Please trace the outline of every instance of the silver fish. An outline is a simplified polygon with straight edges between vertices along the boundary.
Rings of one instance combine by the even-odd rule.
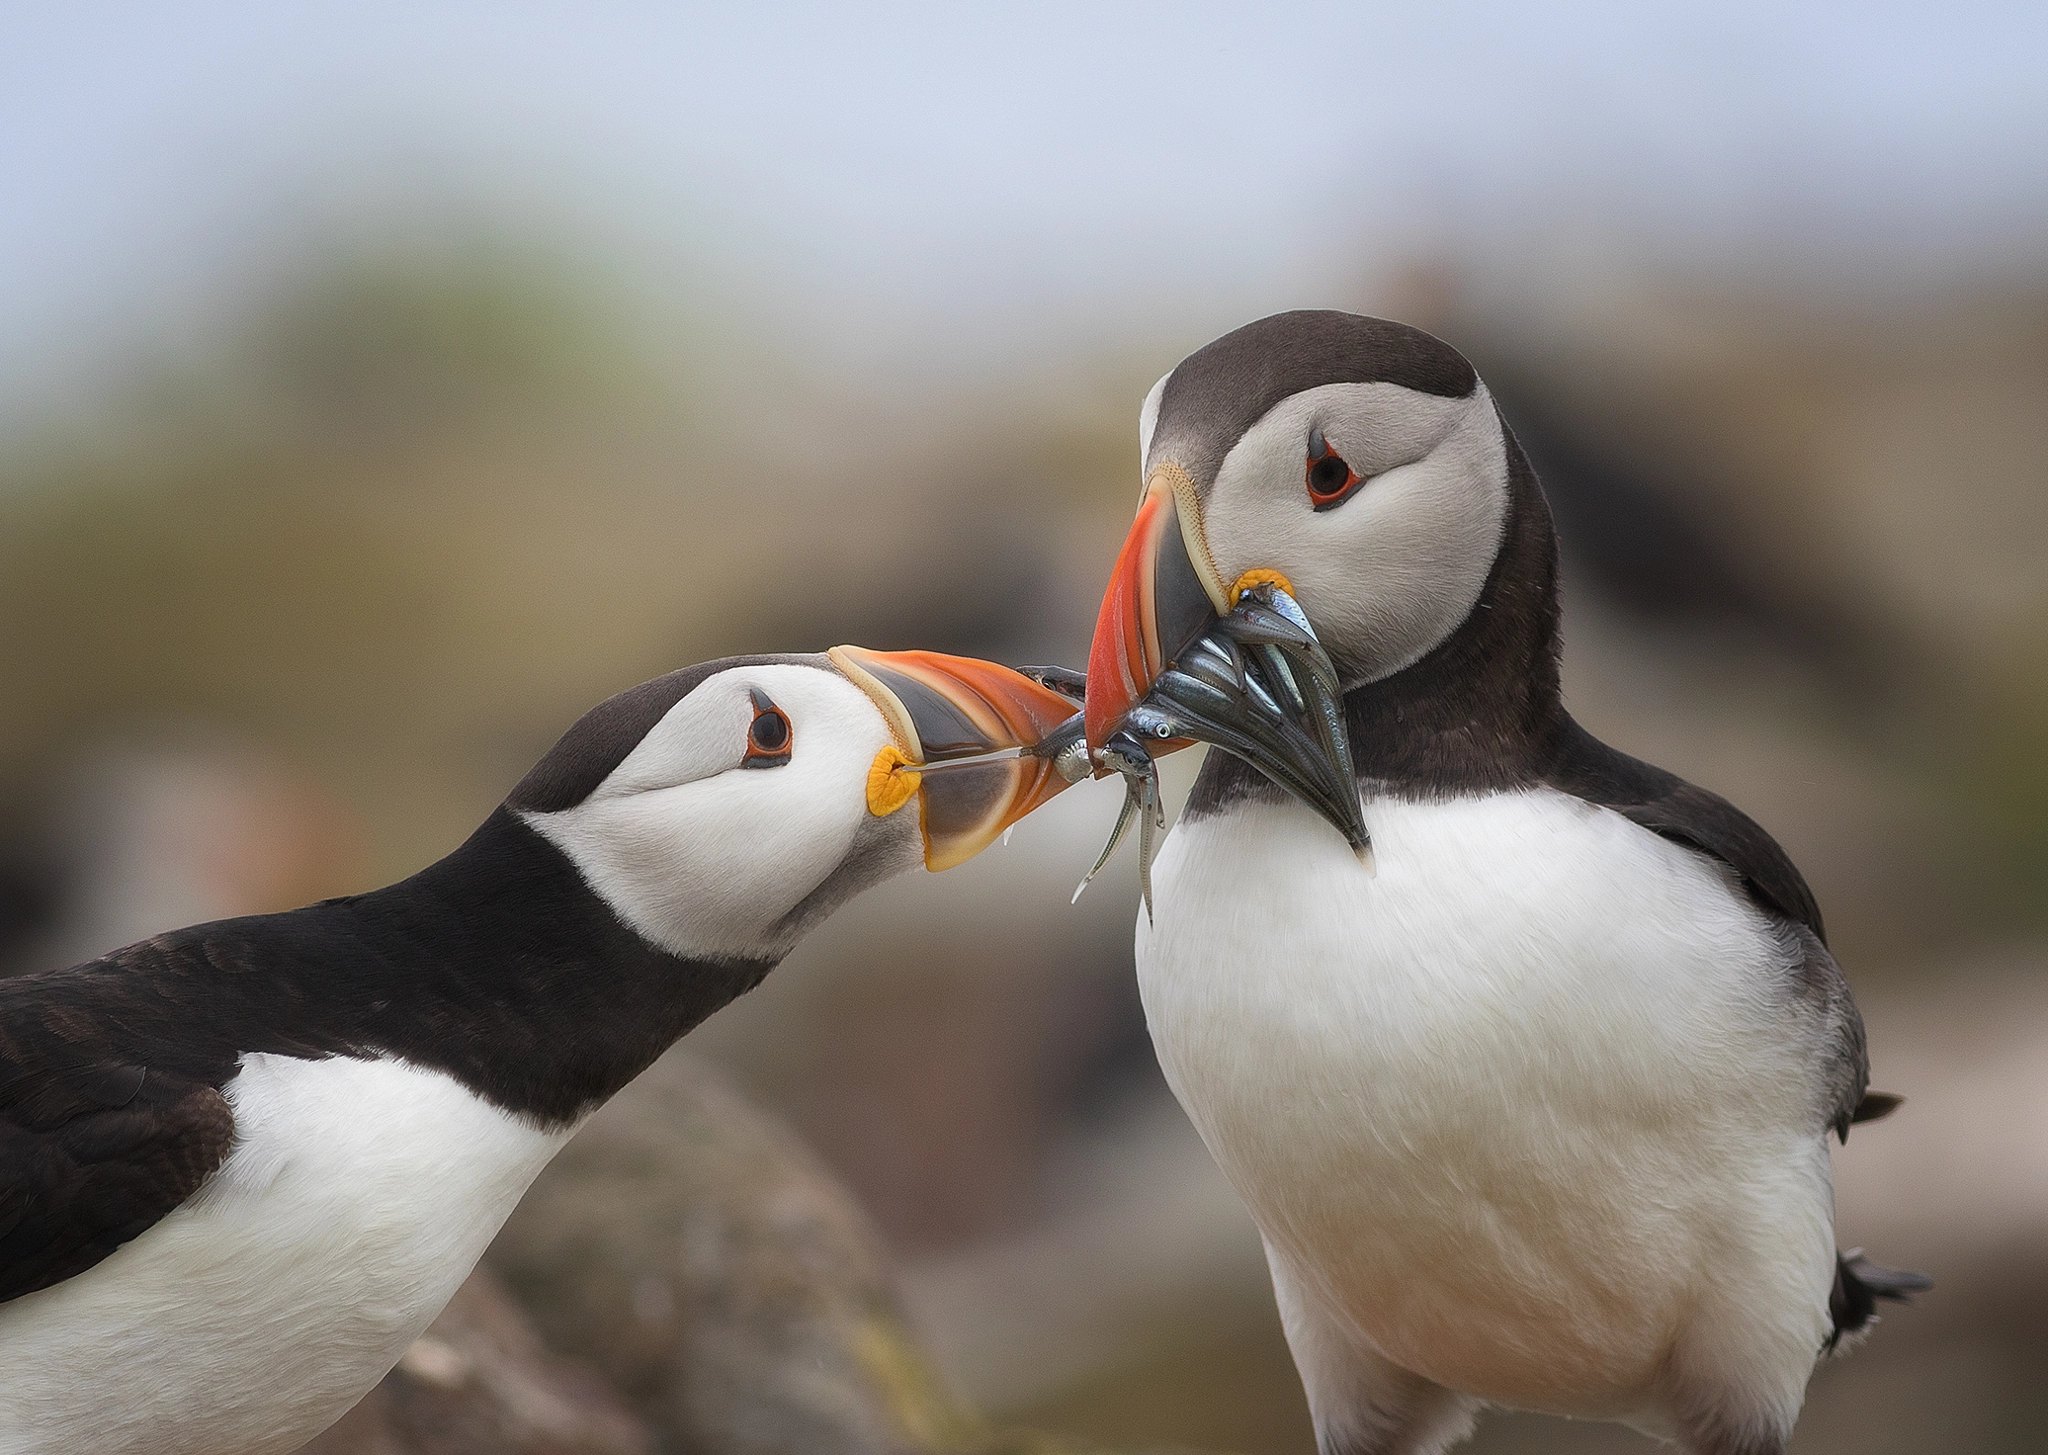
[[[1152,905],[1150,874],[1156,831],[1165,828],[1154,750],[1177,738],[1210,743],[1238,756],[1315,809],[1343,835],[1369,873],[1374,859],[1353,770],[1338,674],[1297,603],[1276,585],[1262,585],[1245,594],[1234,609],[1188,645],[1091,756],[1095,767],[1113,769],[1124,778],[1126,797],[1107,845],[1075,893],[1075,900],[1112,856],[1134,819],[1140,824],[1139,877],[1149,918]]]

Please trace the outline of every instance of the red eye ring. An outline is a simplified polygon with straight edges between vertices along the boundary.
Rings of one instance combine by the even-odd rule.
[[[1362,478],[1336,453],[1319,428],[1312,428],[1309,435],[1305,482],[1313,510],[1322,511],[1340,504],[1363,483]]]
[[[765,693],[753,688],[749,692],[756,712],[749,728],[745,754],[741,764],[742,768],[768,768],[782,766],[790,761],[793,739],[793,729],[787,716]]]

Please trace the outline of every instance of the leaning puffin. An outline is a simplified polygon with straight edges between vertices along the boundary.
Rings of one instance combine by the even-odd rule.
[[[1401,324],[1334,312],[1292,312],[1253,323],[1196,351],[1150,391],[1140,419],[1145,495],[1102,606],[1087,681],[1087,731],[1097,762],[1142,777],[1151,752],[1196,738],[1217,744],[1151,874],[1135,952],[1147,1017],[1167,1078],[1262,1230],[1281,1314],[1325,1455],[1424,1455],[1462,1439],[1481,1403],[1631,1423],[1700,1455],[1779,1455],[1818,1356],[1925,1281],[1835,1252],[1827,1135],[1890,1109],[1896,1099],[1868,1094],[1864,1030],[1806,883],[1773,839],[1723,799],[1595,741],[1561,704],[1555,535],[1538,482],[1471,365],[1440,340]]]
[[[382,1376],[451,1296],[530,1182],[583,1119],[699,1021],[757,983],[811,927],[856,893],[921,861],[939,869],[967,858],[1078,774],[1055,729],[1076,704],[1015,672],[972,659],[839,648],[826,656],[731,658],[675,672],[613,697],[575,724],[463,846],[392,887],[278,914],[180,929],[69,970],[0,981],[0,1451],[8,1455],[253,1455],[294,1450],[340,1415]]]

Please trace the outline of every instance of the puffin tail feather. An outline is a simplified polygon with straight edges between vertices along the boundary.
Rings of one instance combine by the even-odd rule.
[[[1824,1354],[1834,1352],[1846,1337],[1853,1342],[1877,1320],[1876,1305],[1879,1300],[1904,1303],[1933,1287],[1932,1280],[1918,1273],[1885,1268],[1866,1259],[1859,1248],[1838,1255],[1837,1272],[1828,1303],[1834,1326],[1822,1350]]]

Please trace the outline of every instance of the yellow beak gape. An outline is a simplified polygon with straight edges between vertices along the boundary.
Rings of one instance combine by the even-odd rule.
[[[866,799],[870,812],[879,818],[896,812],[918,792],[922,775],[896,745],[890,744],[880,750],[873,761],[867,778]]]

